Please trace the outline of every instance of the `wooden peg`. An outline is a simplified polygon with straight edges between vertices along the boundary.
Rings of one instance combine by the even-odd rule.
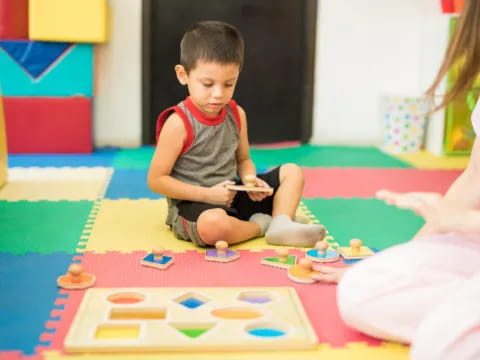
[[[57,278],[57,286],[67,289],[83,289],[94,285],[95,283],[96,277],[93,275],[85,273],[82,266],[79,264],[71,264],[68,269],[68,273]]]

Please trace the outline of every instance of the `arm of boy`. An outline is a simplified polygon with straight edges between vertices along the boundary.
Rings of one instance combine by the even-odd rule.
[[[203,187],[190,184],[177,180],[171,176],[171,172],[178,158],[181,154],[187,134],[182,119],[174,113],[169,116],[164,125],[158,139],[157,144],[150,166],[149,172],[147,178],[147,182],[150,189],[155,192],[174,199],[187,200],[229,206],[234,198],[236,192],[226,188],[225,185],[234,182],[230,181],[225,181],[211,187]]]
[[[247,123],[245,111],[239,106],[238,106],[241,122],[241,127],[239,145],[236,153],[237,167],[238,174],[243,184],[248,185],[252,184],[252,185],[260,187],[269,187],[269,185],[263,180],[256,177],[256,169],[254,164],[250,157]],[[269,192],[248,192],[250,199],[254,201],[260,201],[273,193]]]

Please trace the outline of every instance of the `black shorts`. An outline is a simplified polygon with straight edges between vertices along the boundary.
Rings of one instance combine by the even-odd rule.
[[[266,173],[256,175],[274,189],[272,196],[267,197],[261,201],[255,201],[251,200],[246,191],[238,191],[232,202],[231,207],[206,203],[189,201],[184,200],[177,203],[176,206],[178,210],[179,220],[178,228],[175,232],[177,237],[194,242],[197,246],[206,246],[199,237],[196,227],[196,222],[201,213],[206,210],[220,208],[224,209],[228,215],[235,217],[241,220],[248,220],[253,214],[258,213],[272,214],[273,206],[273,200],[274,196],[277,191],[280,184],[280,167],[277,167]],[[241,183],[241,180],[236,180],[237,185]],[[177,228],[174,223],[173,227]]]

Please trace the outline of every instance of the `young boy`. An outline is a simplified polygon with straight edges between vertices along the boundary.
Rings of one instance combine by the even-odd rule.
[[[177,238],[191,241],[198,246],[210,246],[221,240],[233,244],[264,235],[270,244],[287,246],[310,247],[325,236],[325,229],[320,225],[292,222],[302,194],[304,181],[301,169],[296,164],[286,164],[257,177],[255,167],[250,158],[246,116],[244,110],[233,101],[232,97],[243,62],[244,43],[241,35],[235,27],[222,22],[207,21],[195,24],[187,30],[181,41],[180,64],[175,66],[175,72],[180,83],[187,86],[190,95],[184,101],[162,112],[157,121],[157,144],[148,175],[148,184],[151,190],[164,195],[168,198],[168,214],[166,222],[172,229]],[[226,188],[238,176],[240,183],[273,188],[273,192],[237,192]]]

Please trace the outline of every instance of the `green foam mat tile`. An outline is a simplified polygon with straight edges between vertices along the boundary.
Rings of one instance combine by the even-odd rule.
[[[325,225],[336,242],[343,246],[348,246],[349,242],[352,238],[358,238],[362,240],[365,245],[378,250],[382,250],[394,245],[406,242],[412,238],[424,223],[423,219],[410,211],[400,209],[388,205],[376,199],[345,199],[335,198],[333,199],[303,199],[303,202],[321,223]]]
[[[116,169],[148,169],[155,149],[153,146],[144,146],[144,147],[132,149],[125,149],[118,151],[113,161],[113,167]]]
[[[388,155],[375,147],[358,147],[301,145],[301,146],[277,149],[251,149],[251,156],[253,160],[258,168],[268,168],[291,162],[304,167],[383,167],[390,168],[394,167],[405,168],[412,167],[410,164],[399,159]]]
[[[93,201],[57,201],[53,202],[43,201],[34,202],[22,201],[12,202],[0,201],[0,252],[23,254],[30,252],[49,254],[57,252],[65,252],[74,254],[93,205]]]

